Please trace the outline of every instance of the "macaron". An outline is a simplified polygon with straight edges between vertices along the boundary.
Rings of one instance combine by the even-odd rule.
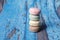
[[[30,26],[29,29],[31,32],[38,32],[40,27],[34,27]]]
[[[39,15],[40,14],[40,10],[37,8],[30,8],[29,11],[29,13],[35,15]]]
[[[29,16],[30,20],[37,21],[41,20],[40,19],[40,16],[35,15],[31,15],[31,13]]]
[[[30,20],[29,23],[29,25],[34,26],[40,26],[40,21],[34,21]]]

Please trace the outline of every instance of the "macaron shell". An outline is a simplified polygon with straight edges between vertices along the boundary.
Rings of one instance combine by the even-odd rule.
[[[37,8],[30,8],[29,12],[31,13],[29,14],[38,15],[40,12],[41,11]]]
[[[29,23],[31,26],[40,26],[40,21],[34,21],[30,20]]]
[[[29,16],[30,20],[36,21],[40,20],[40,16],[32,15],[30,14]]]
[[[40,27],[34,27],[30,26],[29,28],[31,32],[38,32]]]

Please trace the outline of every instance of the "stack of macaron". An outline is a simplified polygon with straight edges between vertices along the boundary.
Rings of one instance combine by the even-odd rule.
[[[30,28],[29,26],[30,31],[34,32],[38,32],[40,27],[40,17],[39,13],[40,15],[40,10],[37,8],[30,8],[29,10],[30,16],[29,14],[30,21],[29,22]]]

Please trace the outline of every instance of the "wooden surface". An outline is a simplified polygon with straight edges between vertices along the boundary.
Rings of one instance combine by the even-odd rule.
[[[3,9],[0,13],[0,40],[40,40],[38,38],[42,38],[43,37],[43,39],[41,40],[45,40],[46,39],[45,36],[43,36],[45,34],[45,30],[48,36],[48,39],[51,40],[60,40],[60,20],[56,12],[55,8],[56,6],[56,10],[59,5],[60,5],[60,1],[58,0],[6,0],[6,2],[3,6]],[[46,27],[47,25],[46,30],[45,29],[42,31],[39,32],[41,33],[34,33],[29,31],[29,9],[32,7],[36,7],[40,9],[41,11],[42,16],[45,21]],[[15,27],[16,29],[16,31],[13,36],[12,35],[10,39],[7,37],[8,35]],[[44,26],[43,25],[43,27],[44,27]],[[38,36],[39,34],[39,37]]]

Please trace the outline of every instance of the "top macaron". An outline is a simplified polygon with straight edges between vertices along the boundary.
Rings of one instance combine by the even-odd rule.
[[[40,11],[38,8],[30,8],[29,11],[30,14],[35,15],[39,15]]]

